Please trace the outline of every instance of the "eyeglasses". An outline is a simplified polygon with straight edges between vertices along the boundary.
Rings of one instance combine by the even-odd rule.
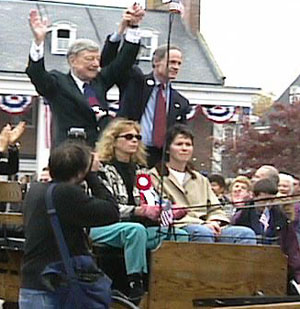
[[[136,140],[141,140],[142,138],[143,137],[139,134],[135,134],[127,133],[129,134],[121,135],[117,136],[117,138],[125,138],[127,140],[132,140],[134,138],[138,139]]]

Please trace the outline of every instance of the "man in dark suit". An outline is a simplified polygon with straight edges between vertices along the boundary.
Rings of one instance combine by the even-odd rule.
[[[182,62],[182,52],[177,46],[170,46],[169,57],[169,64],[167,69],[167,46],[159,46],[154,53],[152,62],[153,70],[150,74],[144,74],[138,66],[134,65],[126,77],[124,77],[118,85],[120,90],[120,108],[117,116],[124,117],[140,122],[142,129],[142,140],[147,147],[148,155],[148,166],[151,167],[161,160],[164,140],[166,130],[177,122],[185,123],[187,114],[190,110],[189,101],[172,87],[168,82],[176,79],[178,73]],[[101,55],[102,66],[108,65],[117,54],[118,46],[118,41],[113,42],[108,38]],[[158,104],[161,88],[163,88],[163,96],[165,101],[165,113],[160,111],[161,118],[157,118]],[[155,133],[156,129],[160,132],[160,136],[156,142]]]
[[[100,53],[98,44],[90,40],[84,39],[76,40],[69,48],[67,57],[70,68],[69,74],[64,74],[55,70],[49,72],[45,70],[44,61],[44,42],[47,31],[47,21],[42,20],[37,10],[31,10],[29,19],[31,28],[34,38],[30,52],[29,62],[26,72],[35,86],[38,93],[46,98],[51,108],[54,122],[54,145],[57,145],[66,139],[73,131],[78,132],[85,136],[87,142],[90,146],[94,146],[98,138],[100,132],[110,119],[108,105],[105,98],[107,90],[113,86],[132,66],[135,61],[139,48],[139,35],[137,30],[128,28],[130,19],[137,14],[136,20],[141,21],[143,14],[143,10],[140,6],[136,5],[125,11],[119,27],[119,36],[126,30],[125,41],[120,51],[112,62],[106,67],[100,70]]]

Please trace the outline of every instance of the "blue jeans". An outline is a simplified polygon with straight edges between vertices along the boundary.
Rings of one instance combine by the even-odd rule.
[[[256,244],[256,237],[255,232],[251,229],[247,227],[239,226],[233,226],[229,225],[221,229],[221,233],[220,237],[215,237],[212,230],[208,227],[204,225],[195,224],[191,224],[183,227],[180,229],[184,229],[190,236],[190,241],[193,241],[211,243],[217,242],[224,243],[228,243],[251,244]]]
[[[22,309],[55,309],[59,308],[58,304],[55,297],[53,293],[41,290],[27,289],[21,288],[19,294],[19,308]]]

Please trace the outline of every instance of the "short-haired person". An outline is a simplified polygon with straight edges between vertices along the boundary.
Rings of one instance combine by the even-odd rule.
[[[300,253],[296,235],[292,225],[280,208],[279,205],[275,206],[268,206],[269,203],[274,203],[277,192],[277,186],[273,181],[267,178],[256,181],[253,189],[254,197],[258,200],[255,204],[265,204],[264,206],[255,208],[240,209],[235,215],[232,221],[236,224],[246,226],[252,228],[261,240],[260,242],[264,244],[279,244],[283,253],[288,256],[288,270],[289,280],[294,279],[299,285],[300,281]]]
[[[126,29],[126,32],[124,44],[114,60],[109,65],[102,69],[100,67],[100,54],[99,45],[94,41],[87,39],[78,39],[74,41],[68,49],[67,58],[70,69],[70,73],[66,74],[55,70],[49,72],[45,70],[44,57],[44,43],[48,29],[47,28],[47,22],[42,19],[37,10],[31,10],[29,20],[34,39],[30,51],[29,63],[26,72],[40,95],[44,96],[49,104],[53,115],[54,123],[54,145],[57,145],[66,139],[71,131],[79,129],[83,130],[87,141],[90,146],[94,146],[98,138],[100,132],[110,119],[108,104],[105,97],[108,90],[131,68],[135,61],[139,48],[140,34],[136,29],[129,28],[130,18],[137,13],[137,24],[143,16],[143,10],[138,4],[125,11],[119,26],[119,34],[122,35]]]
[[[298,199],[297,197],[293,197],[294,193],[294,177],[289,174],[283,173],[279,173],[279,178],[278,191],[277,196],[279,197],[278,199],[278,203],[279,205],[281,201],[280,197],[283,197],[282,201],[286,202],[285,203],[281,205],[283,211],[289,220],[291,220],[297,235],[298,240],[300,241],[300,203],[298,202],[288,204],[288,200]]]
[[[175,221],[175,226],[188,232],[191,241],[206,242],[213,242],[217,241],[222,242],[252,244],[256,243],[254,232],[249,228],[233,226],[229,225],[229,219],[224,212],[221,205],[212,190],[208,179],[193,168],[190,161],[192,157],[194,145],[194,137],[192,132],[184,125],[177,124],[167,132],[166,149],[168,157],[162,172],[159,164],[151,170],[154,185],[158,193],[161,189],[161,178],[163,175],[163,190],[164,198],[168,199],[179,208],[186,208],[187,214],[183,217]]]
[[[226,185],[225,180],[223,176],[219,174],[209,174],[208,177],[212,189],[215,194],[219,200],[222,205],[225,206],[229,201],[228,197],[225,194],[226,189]]]
[[[99,158],[102,164],[99,174],[103,182],[116,198],[118,202],[120,213],[120,222],[104,227],[99,227],[91,229],[90,236],[94,242],[103,243],[110,245],[114,247],[124,248],[125,265],[128,278],[129,294],[129,299],[137,304],[143,294],[143,289],[142,274],[147,272],[146,249],[154,249],[160,244],[161,240],[172,238],[166,233],[162,234],[158,234],[159,230],[167,233],[167,228],[159,226],[160,207],[155,204],[156,194],[151,186],[150,177],[148,171],[145,167],[146,163],[146,157],[145,148],[141,140],[141,130],[139,124],[135,121],[119,118],[117,118],[105,129],[97,147]],[[185,236],[178,236],[176,240],[188,240],[186,231],[179,231]],[[143,182],[148,179],[148,184]]]
[[[236,211],[237,208],[242,207],[251,203],[252,197],[252,187],[250,179],[248,177],[241,175],[240,175],[235,178],[232,181],[229,187],[229,193],[228,198],[229,196],[230,203],[225,204],[223,208],[227,216],[230,218],[233,216]]]
[[[39,182],[48,182],[52,180],[50,174],[49,168],[48,167],[44,167],[41,172],[38,179]]]
[[[168,69],[167,68],[167,62],[168,52],[167,45],[161,45],[154,52],[152,62],[153,71],[148,74],[144,74],[138,66],[134,66],[118,85],[120,90],[120,109],[117,116],[123,117],[137,121],[141,124],[142,140],[146,146],[148,154],[147,162],[149,168],[153,167],[157,162],[161,160],[163,143],[164,143],[166,130],[171,127],[176,123],[186,123],[188,114],[190,110],[189,101],[170,85],[165,89],[168,81],[174,81],[177,77],[183,61],[183,57],[181,49],[177,46],[171,45],[169,50]],[[102,61],[106,64],[110,62],[113,58],[108,56],[117,52],[119,42],[112,43],[108,39],[102,52]],[[169,105],[165,103],[169,97],[170,100]]]
[[[88,147],[75,143],[63,143],[52,150],[49,160],[49,168],[51,177],[57,184],[53,192],[53,201],[63,232],[64,237],[71,256],[80,255],[90,255],[87,238],[84,228],[111,224],[119,220],[119,215],[116,201],[106,188],[100,183],[94,170],[98,169],[99,163],[94,160]],[[32,184],[30,189],[27,193],[24,203],[24,220],[25,240],[24,255],[21,270],[21,286],[19,300],[20,309],[45,308],[53,309],[61,308],[53,292],[51,292],[42,280],[41,273],[48,264],[57,261],[62,261],[46,208],[45,196],[50,183],[37,182]],[[89,197],[79,185],[85,178],[95,197]]]
[[[267,178],[272,180],[275,184],[277,186],[279,182],[279,172],[274,166],[270,165],[263,165],[257,169],[251,179],[251,181],[254,185],[258,180]]]

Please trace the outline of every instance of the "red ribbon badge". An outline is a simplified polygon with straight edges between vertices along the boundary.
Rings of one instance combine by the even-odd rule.
[[[137,188],[140,190],[145,191],[150,189],[152,185],[151,178],[151,176],[147,174],[141,174],[137,175]]]

